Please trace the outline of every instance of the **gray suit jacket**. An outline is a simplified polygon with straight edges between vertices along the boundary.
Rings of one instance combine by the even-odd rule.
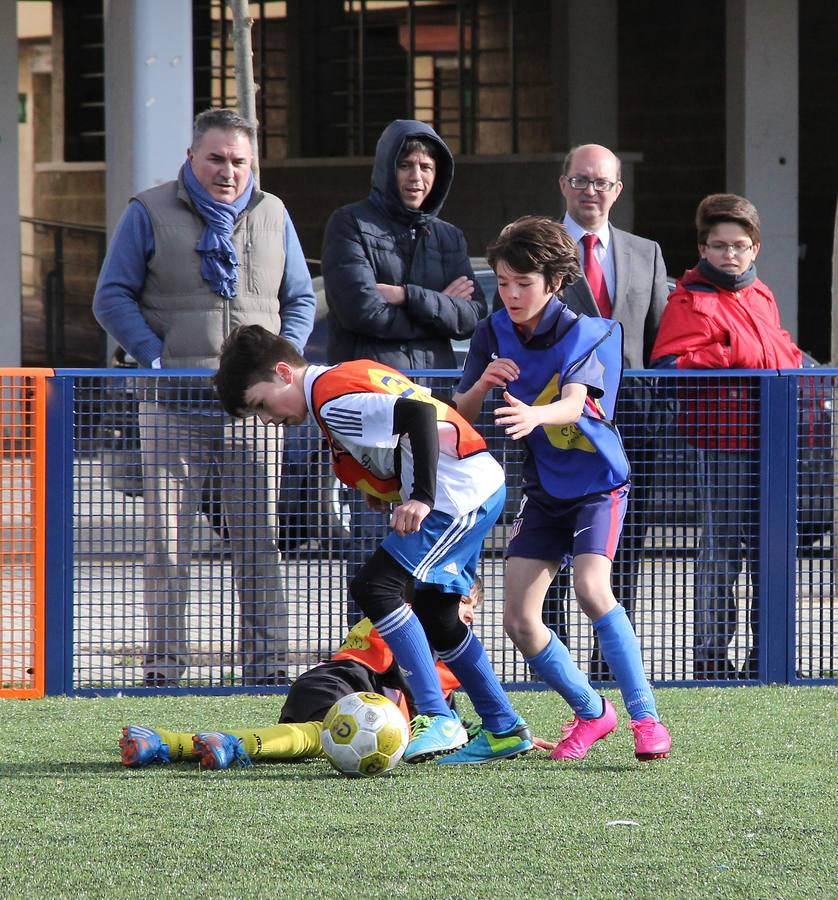
[[[642,369],[647,367],[669,292],[666,279],[666,273],[660,246],[655,242],[609,226],[614,253],[616,280],[616,295],[612,300],[612,317],[623,325],[625,368]],[[574,312],[591,316],[600,316],[587,280],[583,276],[561,291],[562,298]]]

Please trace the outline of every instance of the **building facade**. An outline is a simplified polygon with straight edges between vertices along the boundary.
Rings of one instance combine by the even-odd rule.
[[[776,290],[784,321],[816,359],[829,360],[831,318],[831,267],[838,161],[826,148],[837,126],[834,48],[838,34],[838,7],[829,0],[709,0],[705,3],[605,0],[264,0],[250,3],[260,126],[261,184],[286,200],[313,266],[319,256],[323,229],[331,209],[367,194],[374,141],[392,118],[419,118],[432,124],[456,153],[457,173],[444,215],[464,228],[472,255],[479,256],[504,223],[523,213],[561,214],[558,174],[567,148],[590,140],[612,146],[623,158],[626,190],[614,210],[614,222],[660,242],[671,275],[676,276],[696,261],[694,209],[704,194],[726,190],[744,193],[756,203],[764,220],[760,275]],[[21,163],[21,214],[49,221],[110,228],[132,192],[174,175],[188,143],[189,117],[209,105],[236,105],[232,28],[222,0],[56,0],[18,4],[18,8],[50,7],[50,34],[18,41],[19,89],[29,117]],[[77,299],[64,310],[63,364],[104,364],[104,345],[88,340],[93,324],[84,282],[64,291]],[[43,272],[34,253],[24,270],[24,363],[51,363],[39,334],[49,318]],[[88,281],[102,247],[82,232],[66,240],[85,245],[76,280]],[[52,234],[22,228],[23,247],[54,242]]]

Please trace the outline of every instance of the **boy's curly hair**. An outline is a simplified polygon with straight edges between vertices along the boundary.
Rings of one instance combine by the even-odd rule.
[[[519,218],[504,227],[498,237],[487,247],[487,260],[494,271],[501,260],[515,271],[521,273],[536,272],[542,274],[547,284],[555,290],[558,286],[570,284],[581,275],[578,250],[576,244],[559,221],[550,217],[530,215]]]

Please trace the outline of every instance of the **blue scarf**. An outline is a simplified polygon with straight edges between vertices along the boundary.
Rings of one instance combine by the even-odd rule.
[[[201,276],[219,296],[230,299],[236,296],[238,256],[230,239],[237,219],[249,203],[253,188],[253,178],[251,172],[243,194],[230,204],[213,199],[198,181],[193,172],[188,159],[181,170],[185,187],[194,206],[206,223],[206,227],[195,248],[201,255]]]

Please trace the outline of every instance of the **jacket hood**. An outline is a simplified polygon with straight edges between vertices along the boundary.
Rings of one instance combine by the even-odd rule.
[[[414,226],[419,225],[431,218],[438,217],[453,182],[454,159],[446,144],[428,124],[413,120],[394,120],[383,131],[377,143],[371,179],[370,200],[397,221]],[[419,210],[412,210],[404,205],[397,189],[396,178],[396,165],[404,143],[408,138],[419,138],[435,143],[439,148],[435,180],[431,191]]]

